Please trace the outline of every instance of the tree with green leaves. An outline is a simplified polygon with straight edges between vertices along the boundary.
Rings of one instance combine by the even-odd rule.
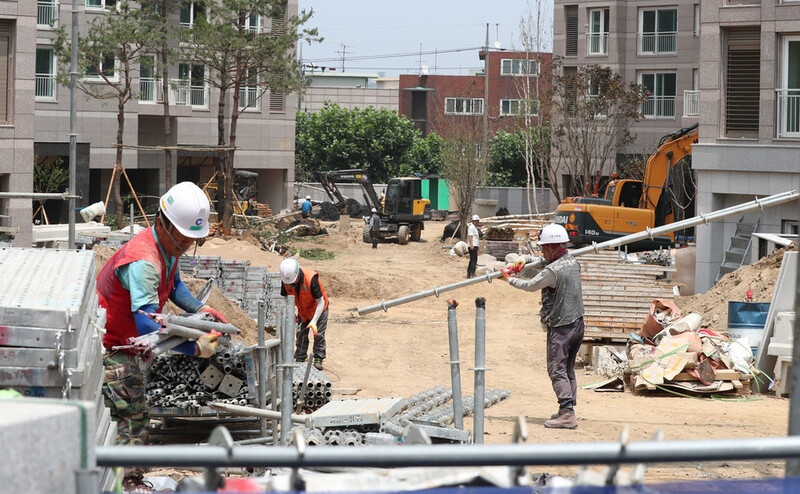
[[[138,89],[134,83],[134,72],[138,73],[140,59],[145,53],[145,47],[150,43],[158,29],[149,13],[133,6],[127,0],[123,0],[103,15],[97,17],[91,22],[85,35],[78,35],[78,72],[84,76],[78,78],[77,85],[80,90],[92,98],[115,101],[117,107],[116,164],[122,167],[125,119],[124,113],[126,104],[137,95]],[[59,61],[58,80],[61,85],[69,85],[69,62],[71,58],[70,25],[64,24],[55,30],[54,48]],[[123,203],[120,191],[120,172],[114,175],[113,189],[117,228],[124,227]]]
[[[592,65],[579,67],[576,71],[556,75],[553,80],[552,117],[552,143],[554,150],[554,163],[551,175],[551,189],[558,200],[562,200],[557,182],[559,175],[567,175],[569,179],[567,196],[585,195],[592,179],[609,163],[614,163],[620,150],[633,143],[634,139],[629,129],[631,125],[642,117],[641,108],[647,97],[642,86],[624,81],[620,75],[606,67]]]
[[[218,188],[223,229],[230,229],[233,221],[235,164],[234,158],[237,141],[237,127],[239,116],[249,108],[256,108],[264,93],[283,94],[299,89],[301,82],[295,51],[296,42],[303,40],[312,41],[319,40],[316,29],[301,28],[313,14],[305,11],[286,19],[285,0],[219,0],[214,2],[194,2],[206,10],[195,17],[191,28],[182,30],[182,57],[185,61],[206,67],[203,76],[208,84],[219,91],[217,114],[217,144],[221,150],[217,162],[217,177],[222,186]],[[271,20],[270,29],[260,29],[260,20]]]
[[[424,138],[407,118],[387,109],[373,107],[348,109],[327,101],[323,108],[313,113],[300,112],[297,116],[295,157],[297,177],[302,180],[316,180],[315,172],[345,169],[365,169],[375,183],[387,182],[389,178],[418,173],[424,174],[437,173],[441,165],[441,139],[433,133]]]

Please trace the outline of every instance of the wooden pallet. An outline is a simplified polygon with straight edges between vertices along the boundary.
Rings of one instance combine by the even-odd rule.
[[[688,390],[678,389],[676,390],[666,385],[666,389],[689,394],[694,396],[729,395],[745,396],[751,394],[752,375],[743,375],[732,369],[720,369],[716,371],[715,381],[729,382],[733,386],[732,390],[713,392],[696,392]],[[636,390],[633,384],[635,375],[627,371],[623,375],[623,380],[626,390],[629,390],[638,395],[647,395],[670,394],[669,392],[659,388],[660,385],[647,384],[645,389]],[[698,378],[686,372],[681,372],[671,380],[665,382],[665,384],[676,383],[685,383],[700,382]]]

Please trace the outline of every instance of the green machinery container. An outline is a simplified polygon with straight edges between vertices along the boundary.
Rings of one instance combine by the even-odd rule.
[[[422,197],[431,200],[431,210],[449,210],[449,184],[447,180],[434,176],[422,179],[421,185],[422,191]]]

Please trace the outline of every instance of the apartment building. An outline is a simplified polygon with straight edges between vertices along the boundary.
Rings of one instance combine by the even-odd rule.
[[[800,188],[800,2],[785,0],[763,2],[755,0],[706,0],[702,2],[701,25],[701,48],[698,54],[700,73],[700,139],[693,149],[693,166],[697,175],[697,211],[711,211],[772,194]],[[740,222],[754,226],[757,232],[776,233],[797,233],[800,204],[793,202],[697,228],[696,291],[701,292],[713,286],[732,236]],[[752,241],[747,255],[751,260],[766,254],[773,247],[763,241]]]
[[[644,118],[631,129],[637,140],[626,149],[620,150],[621,154],[649,154],[654,150],[660,138],[679,129],[698,122],[699,104],[700,0],[655,1],[597,0],[582,1],[566,0],[554,0],[554,36],[553,55],[562,59],[564,73],[576,72],[579,66],[596,65],[610,68],[628,81],[640,84],[648,90],[650,96],[641,109]],[[604,163],[602,174],[606,176],[616,171],[616,163]]]
[[[329,71],[312,71],[303,73],[309,85],[302,94],[298,111],[315,112],[323,108],[326,102],[336,103],[343,108],[348,109],[373,107],[386,109],[392,111],[398,111],[398,78],[382,78],[376,73],[339,72]]]
[[[418,74],[400,74],[399,79],[399,113],[408,117],[423,134],[434,132],[445,135],[452,124],[460,119],[482,118],[485,110],[488,114],[489,124],[491,134],[502,128],[509,128],[518,123],[517,118],[525,112],[532,116],[538,115],[540,109],[535,95],[537,90],[544,92],[546,88],[538,81],[541,70],[550,66],[551,54],[518,52],[490,51],[487,59],[488,83],[488,94],[485,95],[485,80],[482,74],[463,76]],[[483,59],[484,53],[478,54]]]
[[[245,109],[238,120],[236,168],[258,173],[258,201],[269,203],[274,211],[290,204],[294,170],[294,147],[296,95],[270,91],[259,98],[256,87],[244,87],[240,93],[239,109]],[[203,79],[208,75],[207,67],[179,62],[170,67],[170,77],[174,83],[169,96],[173,143],[180,149],[173,153],[173,181],[207,181],[214,175],[212,146],[217,143],[217,112],[220,94]],[[63,0],[25,0],[24,4],[37,4],[35,27],[35,154],[41,161],[58,157],[68,161],[69,125],[69,89],[56,84],[57,61],[53,49],[53,25],[69,25],[71,21],[71,2]],[[159,76],[144,66],[137,73],[138,97],[126,105],[124,143],[135,147],[124,149],[123,165],[138,195],[155,198],[165,191],[164,152],[145,148],[164,145],[163,93]],[[115,164],[117,117],[116,103],[91,98],[79,92],[77,108],[77,190],[84,198],[78,202],[79,206],[105,199]],[[106,15],[116,6],[116,0],[79,0],[79,30],[83,33],[95,18]],[[191,27],[199,15],[203,15],[203,0],[183,2],[173,21],[184,27]],[[253,17],[250,21],[250,29],[261,32],[282,28],[285,20]],[[297,15],[298,0],[287,0],[284,16]],[[84,80],[99,79],[98,74],[85,74]],[[107,60],[110,69],[115,65],[115,60]],[[66,212],[62,212],[61,221],[66,221]],[[123,196],[127,187],[123,179]]]
[[[0,151],[4,155],[0,162],[0,192],[31,192],[33,187],[34,104],[33,100],[36,27],[36,4],[29,0],[10,0],[0,2]],[[0,199],[0,237],[10,229],[20,229],[14,236],[14,244],[18,246],[29,246],[31,241],[31,225],[32,203],[30,199]]]

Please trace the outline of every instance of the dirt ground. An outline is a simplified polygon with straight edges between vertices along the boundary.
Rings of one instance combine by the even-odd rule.
[[[576,408],[579,420],[577,431],[544,429],[543,421],[558,408],[545,368],[545,336],[538,319],[539,295],[517,290],[500,281],[479,284],[444,294],[441,298],[429,298],[360,317],[355,309],[465,279],[467,258],[452,258],[439,240],[444,222],[428,222],[420,242],[401,246],[393,242],[381,243],[376,251],[361,240],[361,225],[355,221],[348,232],[339,232],[337,223],[324,223],[330,234],[296,242],[294,246],[301,249],[323,248],[336,254],[334,260],[316,261],[300,259],[302,267],[317,270],[331,300],[328,331],[328,357],[324,365],[336,388],[360,388],[357,397],[407,396],[434,386],[450,384],[446,298],[454,297],[459,303],[458,314],[463,393],[472,394],[474,353],[475,297],[486,297],[486,387],[510,389],[510,398],[486,410],[485,444],[510,443],[515,417],[526,416],[531,443],[615,441],[627,423],[632,441],[648,440],[657,430],[663,430],[665,440],[784,436],[788,429],[789,400],[756,394],[750,400],[730,401],[670,396],[649,396],[581,390]],[[646,481],[773,477],[783,475],[783,462],[715,462],[650,465]],[[276,272],[281,258],[245,241],[210,239],[197,253],[233,259],[245,259]],[[536,466],[532,472],[574,476],[576,467]],[[578,375],[580,385],[600,381],[602,377],[580,368]],[[471,430],[472,424],[469,418],[464,422]]]

